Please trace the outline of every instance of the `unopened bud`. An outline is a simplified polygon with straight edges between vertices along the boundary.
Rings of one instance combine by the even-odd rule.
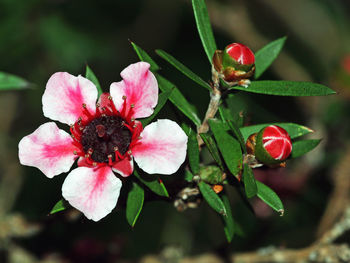
[[[249,79],[254,74],[255,68],[255,57],[253,52],[249,48],[242,44],[238,43],[232,43],[225,48],[224,51],[218,50],[215,51],[212,61],[214,69],[219,73],[226,82],[235,82],[239,81],[243,79]]]
[[[289,135],[286,130],[278,126],[274,125],[270,125],[260,130],[256,137],[255,154],[256,158],[261,162],[268,165],[277,164],[282,162],[287,159],[290,154],[292,150],[292,143]]]

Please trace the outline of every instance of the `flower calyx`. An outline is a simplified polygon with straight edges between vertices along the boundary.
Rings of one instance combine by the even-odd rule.
[[[242,44],[238,43],[232,43],[223,50],[216,50],[212,59],[213,71],[216,71],[220,78],[222,78],[227,84],[231,86],[238,85],[247,87],[250,84],[249,79],[253,76],[255,69],[255,57],[253,52],[246,46]]]

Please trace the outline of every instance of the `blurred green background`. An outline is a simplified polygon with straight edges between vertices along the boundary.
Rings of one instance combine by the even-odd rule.
[[[179,213],[169,201],[148,201],[134,229],[126,223],[122,197],[118,209],[98,223],[91,222],[73,211],[47,216],[52,207],[61,198],[61,187],[65,174],[50,180],[35,168],[23,167],[18,164],[17,145],[20,139],[48,120],[43,117],[41,99],[47,80],[56,71],[66,71],[75,75],[84,74],[86,63],[92,68],[106,92],[111,82],[120,80],[119,71],[138,60],[128,40],[133,41],[147,51],[162,67],[163,74],[175,83],[203,117],[209,100],[208,93],[175,71],[154,53],[154,49],[164,49],[205,79],[210,80],[210,68],[197,33],[190,0],[89,1],[67,0],[0,0],[0,71],[19,75],[35,85],[30,90],[13,92],[5,91],[0,93],[0,262],[133,262],[149,254],[163,254],[164,259],[207,253],[216,253],[222,256],[238,251],[247,251],[270,245],[298,248],[308,245],[316,238],[318,225],[332,191],[333,171],[345,154],[350,154],[348,136],[349,132],[350,64],[350,35],[349,24],[350,2],[346,0],[210,0],[206,1],[218,47],[222,50],[228,43],[241,42],[256,51],[269,42],[285,35],[289,37],[280,56],[262,78],[320,82],[339,92],[337,96],[313,98],[285,98],[241,93],[231,101],[233,107],[245,110],[245,124],[279,121],[297,122],[315,129],[314,138],[323,138],[322,144],[304,158],[289,162],[286,169],[273,171],[266,169],[256,171],[256,176],[278,192],[284,202],[286,210],[285,217],[280,217],[256,200],[251,200],[256,216],[247,209],[232,188],[233,213],[245,233],[227,245],[220,218],[203,203],[200,208]],[[181,120],[170,104],[162,110],[161,115]]]

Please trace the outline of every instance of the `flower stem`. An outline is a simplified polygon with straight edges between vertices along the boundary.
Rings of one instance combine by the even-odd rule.
[[[199,146],[199,147],[204,144],[204,143],[200,136],[199,135],[201,133],[207,133],[209,129],[208,120],[215,117],[219,107],[222,93],[221,95],[219,78],[218,74],[215,69],[216,68],[212,67],[212,76],[213,84],[211,85],[213,90],[210,95],[210,100],[207,111],[205,115],[205,117],[201,125],[198,127],[197,132],[198,134],[197,138]]]

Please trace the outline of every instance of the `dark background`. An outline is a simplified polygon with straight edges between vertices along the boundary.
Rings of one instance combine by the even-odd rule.
[[[23,167],[18,164],[17,149],[18,141],[46,121],[42,114],[41,98],[48,78],[56,71],[66,71],[75,75],[84,74],[86,63],[91,67],[99,79],[104,90],[108,91],[110,83],[120,80],[119,71],[138,59],[129,42],[133,41],[147,51],[161,65],[163,74],[177,85],[190,102],[197,107],[200,117],[204,115],[209,98],[207,92],[177,72],[154,53],[154,49],[162,49],[170,53],[206,80],[210,80],[210,69],[196,29],[190,1],[185,0],[93,1],[45,0],[0,0],[0,70],[20,76],[34,84],[31,90],[0,93],[0,262],[132,262],[149,254],[170,253],[173,257],[209,253],[224,255],[238,251],[247,251],[271,245],[298,248],[309,245],[320,232],[318,225],[332,191],[333,177],[339,161],[350,154],[348,143],[349,126],[350,62],[349,2],[345,0],[296,0],[206,1],[212,22],[218,48],[223,49],[228,43],[241,42],[256,51],[269,42],[283,36],[289,37],[280,56],[262,78],[319,82],[339,91],[337,96],[313,98],[285,98],[241,93],[235,101],[236,108],[245,109],[245,124],[280,121],[296,122],[310,127],[316,131],[312,138],[323,138],[321,145],[305,157],[290,162],[285,170],[258,170],[255,175],[278,193],[285,204],[286,212],[283,218],[257,200],[251,200],[256,216],[247,209],[232,188],[233,214],[243,229],[244,237],[236,236],[231,244],[227,245],[220,218],[204,204],[198,209],[178,213],[170,202],[164,201],[147,202],[134,229],[127,225],[122,198],[117,209],[97,224],[86,219],[73,210],[50,216],[49,211],[61,197],[61,187],[65,174],[50,180],[35,168]],[[178,120],[171,105],[167,105],[160,114]]]

